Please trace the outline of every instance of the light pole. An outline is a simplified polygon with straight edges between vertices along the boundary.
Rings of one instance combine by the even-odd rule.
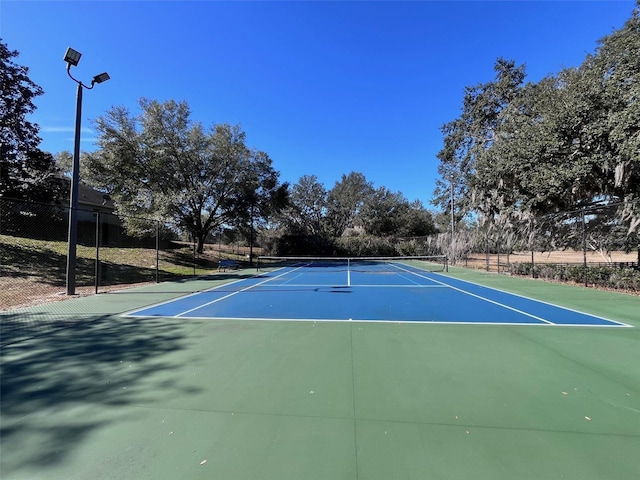
[[[78,205],[80,138],[81,123],[82,93],[83,88],[92,89],[95,84],[102,83],[110,78],[106,72],[95,76],[92,80],[90,87],[85,85],[71,75],[70,70],[72,66],[77,66],[80,60],[81,54],[72,48],[68,48],[65,55],[64,60],[67,64],[67,72],[69,77],[77,83],[77,92],[74,149],[71,186],[70,195],[69,220],[67,261],[66,279],[67,295],[75,295],[76,261],[77,233],[77,213]]]
[[[453,175],[450,179],[450,202],[451,206],[450,213],[451,231],[452,237],[453,239],[454,231],[454,224],[455,226],[454,218],[455,220],[454,213],[454,205],[455,207],[454,200],[455,202],[454,193],[454,182]]]
[[[454,200],[455,202],[454,193],[454,177],[452,174],[450,177],[450,212],[451,234],[451,246],[452,264],[455,265],[455,249],[454,232],[455,234],[454,225],[455,225],[454,218]]]

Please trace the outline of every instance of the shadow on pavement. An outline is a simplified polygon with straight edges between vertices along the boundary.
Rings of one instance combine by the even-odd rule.
[[[169,361],[169,354],[189,348],[188,330],[179,324],[159,319],[130,320],[109,316],[85,317],[81,320],[66,316],[32,319],[31,337],[20,340],[18,327],[12,323],[25,323],[25,313],[14,319],[11,314],[2,316],[3,329],[14,336],[2,339],[5,344],[0,348],[1,371],[0,391],[2,423],[0,434],[2,453],[2,473],[8,478],[15,474],[28,462],[31,469],[36,465],[44,472],[56,462],[62,462],[88,436],[107,423],[122,420],[123,411],[109,408],[130,405],[153,404],[160,396],[175,393],[192,394],[179,385],[179,375],[175,372],[181,365]],[[33,325],[41,325],[41,336],[33,336]]]

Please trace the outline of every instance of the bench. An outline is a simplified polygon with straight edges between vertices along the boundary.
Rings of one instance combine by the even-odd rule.
[[[218,271],[225,271],[228,269],[235,269],[239,268],[239,264],[236,260],[230,259],[224,259],[219,261],[219,264]]]

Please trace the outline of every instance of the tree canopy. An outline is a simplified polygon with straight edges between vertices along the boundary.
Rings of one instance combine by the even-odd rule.
[[[637,7],[624,27],[599,41],[595,53],[587,56],[581,66],[564,69],[537,82],[525,82],[525,67],[510,60],[498,59],[495,65],[496,77],[489,82],[465,89],[461,116],[441,127],[444,136],[443,147],[438,155],[440,176],[434,196],[434,203],[447,211],[450,207],[450,188],[453,183],[456,200],[456,216],[475,215],[485,224],[499,224],[504,228],[516,227],[524,233],[542,218],[558,212],[591,208],[595,205],[619,205],[618,217],[626,226],[627,235],[638,234],[640,223],[640,19]]]
[[[18,57],[19,53],[11,50],[0,40],[0,195],[12,198],[46,201],[57,199],[63,195],[65,185],[58,176],[53,155],[40,150],[41,139],[38,135],[39,127],[26,118],[36,110],[35,98],[43,94],[43,89],[29,78],[29,68],[15,63],[13,59]]]
[[[319,235],[327,237],[340,237],[349,229],[369,235],[381,237],[404,237],[425,236],[436,232],[431,213],[427,211],[419,201],[410,203],[401,192],[393,192],[383,186],[376,189],[371,182],[367,181],[364,175],[358,172],[353,172],[344,176],[328,191],[315,175],[304,175],[291,187],[290,206],[286,212],[285,229],[289,234],[308,235]]]
[[[269,214],[269,208],[278,206],[276,198],[282,190],[278,182],[278,173],[272,168],[271,161],[266,154],[246,147],[246,133],[237,125],[215,124],[208,130],[190,118],[190,110],[186,102],[167,101],[163,102],[140,99],[141,114],[135,117],[125,107],[114,107],[95,121],[99,150],[87,155],[85,160],[91,184],[108,191],[124,220],[131,229],[140,228],[137,217],[153,217],[172,220],[176,226],[190,232],[198,243],[198,250],[202,251],[207,234],[227,224],[234,225],[248,217],[239,213],[239,205],[250,206],[252,219]]]

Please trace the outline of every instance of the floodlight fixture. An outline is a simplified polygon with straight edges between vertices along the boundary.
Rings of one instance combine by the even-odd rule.
[[[64,59],[64,61],[68,63],[70,68],[71,65],[72,66],[77,66],[79,62],[81,57],[81,53],[69,47],[66,52]]]
[[[92,86],[95,84],[99,84],[104,82],[110,79],[110,77],[107,72],[104,72],[100,74],[95,76],[94,77],[92,81]]]

